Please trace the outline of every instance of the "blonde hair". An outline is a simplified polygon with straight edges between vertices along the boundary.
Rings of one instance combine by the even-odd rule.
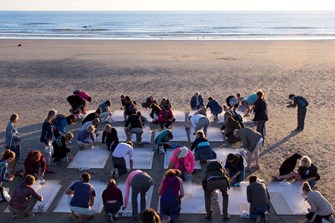
[[[93,125],[89,125],[91,126],[88,126],[86,130],[88,130],[86,131],[91,133],[95,131],[95,127]]]
[[[116,181],[112,178],[109,179],[107,184],[109,185],[107,186],[116,186]]]
[[[74,138],[74,136],[72,132],[67,132],[64,137],[70,140]]]
[[[105,131],[108,130],[112,129],[112,126],[110,124],[106,124],[104,129]]]
[[[311,159],[307,156],[303,156],[301,159],[301,166],[306,167],[310,167],[312,163]]]
[[[198,130],[196,133],[197,136],[202,138],[206,138],[205,135],[204,131],[202,130]]]

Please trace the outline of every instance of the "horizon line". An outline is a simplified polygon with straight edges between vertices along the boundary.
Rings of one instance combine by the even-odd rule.
[[[327,10],[12,10],[0,9],[0,12],[335,12],[335,9]]]

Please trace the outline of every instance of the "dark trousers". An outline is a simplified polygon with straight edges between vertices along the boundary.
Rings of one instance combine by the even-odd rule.
[[[174,118],[171,123],[170,121],[167,122],[161,122],[160,125],[163,130],[164,127],[167,128],[176,121],[175,120]]]
[[[265,125],[266,121],[264,120],[261,120],[257,121],[257,124],[256,131],[262,134],[263,139],[265,139]]]
[[[307,108],[298,108],[298,112],[297,116],[298,122],[298,126],[297,128],[301,130],[305,129],[304,128],[304,124],[305,118],[307,112]]]
[[[107,215],[109,213],[112,214],[114,217],[120,209],[122,205],[118,202],[114,203],[106,203],[104,206],[104,210]]]
[[[329,214],[329,215],[322,216],[318,215],[315,216],[315,218],[313,222],[318,223],[322,223],[322,218],[324,218],[328,220],[329,220],[329,217],[333,214]],[[310,220],[312,219],[315,213],[313,212],[309,212],[306,216],[307,219]]]
[[[127,171],[125,159],[122,157],[118,158],[120,157],[116,157],[112,156],[113,167],[118,169],[118,173],[121,174],[126,173]]]
[[[106,145],[108,150],[112,152],[110,153],[113,153],[115,149],[119,142],[117,138],[115,141],[110,141],[112,142],[107,141],[109,142],[106,141]],[[112,144],[113,142],[113,146]]]
[[[218,189],[221,191],[223,200],[223,208],[222,213],[223,211],[223,217],[228,217],[228,183],[226,179],[223,179],[219,180],[207,181],[207,187],[204,193],[205,193],[205,205],[207,216],[212,216],[213,210],[212,211],[211,194],[212,194],[214,190]]]
[[[132,193],[132,213],[133,217],[137,217],[138,215],[138,206],[137,199],[139,193],[140,195],[140,201],[141,205],[140,208],[141,214],[146,208],[146,194],[147,192],[153,184],[152,178],[147,174],[145,173],[138,173],[133,177],[131,181]]]

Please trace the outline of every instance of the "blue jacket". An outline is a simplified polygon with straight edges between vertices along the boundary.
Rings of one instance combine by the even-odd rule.
[[[222,108],[217,101],[213,99],[214,100],[210,100],[207,105],[206,108],[210,108],[212,114],[216,116],[217,115],[221,113],[222,112]]]

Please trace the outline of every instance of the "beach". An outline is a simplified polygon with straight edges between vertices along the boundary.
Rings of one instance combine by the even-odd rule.
[[[244,96],[263,88],[268,105],[269,117],[267,124],[267,137],[260,153],[261,169],[253,173],[269,183],[272,175],[277,175],[279,167],[284,159],[295,152],[309,156],[317,166],[321,177],[317,185],[319,191],[335,206],[334,187],[331,182],[335,181],[333,160],[335,149],[334,136],[335,122],[332,116],[334,112],[335,72],[335,40],[291,41],[156,41],[144,40],[140,41],[84,40],[0,40],[0,124],[1,153],[3,149],[4,132],[10,115],[15,112],[19,113],[20,119],[17,126],[23,138],[22,145],[23,155],[28,150],[42,148],[39,139],[41,126],[48,112],[52,108],[63,114],[69,114],[70,107],[65,98],[76,89],[82,89],[90,93],[94,101],[88,105],[88,109],[96,109],[98,104],[108,99],[112,101],[112,110],[120,109],[120,94],[128,95],[134,100],[140,103],[151,95],[158,99],[165,97],[169,98],[174,109],[190,112],[189,100],[196,91],[200,92],[205,100],[210,96],[222,104],[229,95],[235,95],[239,92]],[[304,131],[297,134],[291,134],[296,127],[297,110],[286,107],[289,93],[304,96],[309,102]],[[63,167],[54,167],[56,174],[46,176],[54,179],[61,178],[63,185],[60,193],[65,191],[68,184],[79,177],[79,171]],[[46,214],[39,215],[28,222],[53,222],[58,223],[70,221],[69,214],[53,214],[54,203]],[[162,157],[155,153],[154,168],[147,172],[155,178],[155,194],[164,169],[161,165]],[[271,222],[304,222],[304,216],[277,216],[272,208],[271,213]],[[202,215],[182,215],[179,222],[205,222]],[[107,181],[108,168],[104,170],[93,169],[92,178]],[[7,205],[0,203],[1,218],[6,222],[10,221],[12,215],[2,214]],[[99,214],[92,222],[104,221],[104,214]],[[158,195],[153,196],[152,206],[157,208]],[[199,172],[192,180],[200,183],[202,176]],[[230,222],[249,222],[234,216]],[[74,154],[77,149],[75,143],[70,146]],[[221,222],[222,217],[214,217],[213,222]],[[20,179],[15,179],[14,184],[19,183]],[[22,155],[20,166],[24,163]],[[73,129],[79,128],[78,123]],[[128,222],[121,220],[117,222]]]

